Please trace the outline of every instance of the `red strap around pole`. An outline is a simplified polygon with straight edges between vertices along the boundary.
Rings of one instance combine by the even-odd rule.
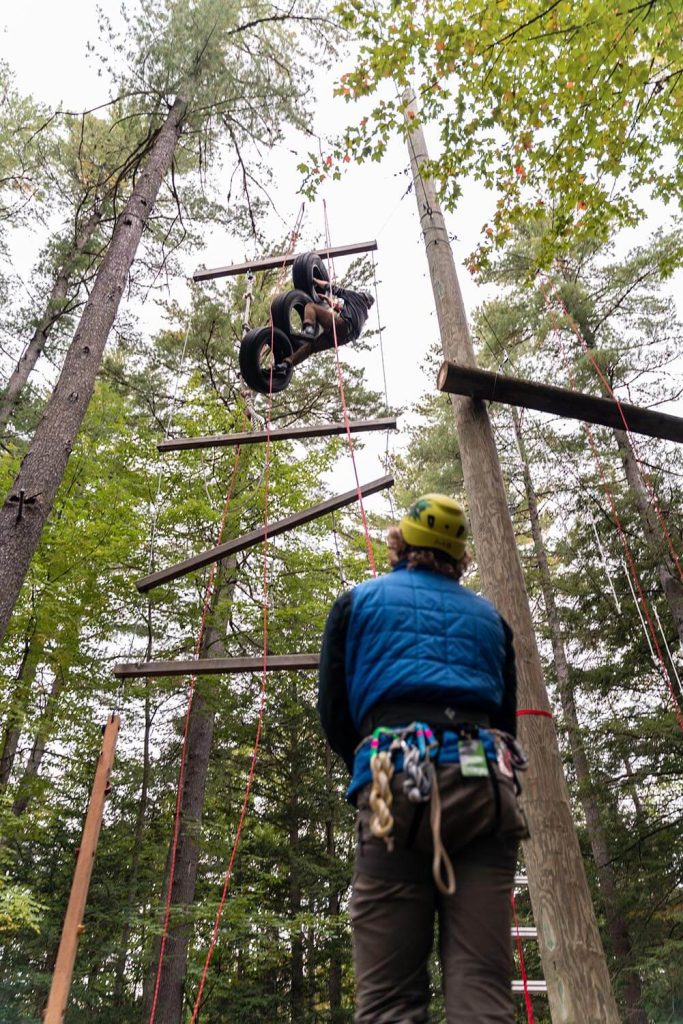
[[[545,717],[552,719],[554,715],[550,712],[545,710],[535,709],[520,709],[516,711],[516,716],[529,715],[533,715]]]

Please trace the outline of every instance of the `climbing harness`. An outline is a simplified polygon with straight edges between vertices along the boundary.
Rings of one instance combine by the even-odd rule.
[[[409,801],[418,805],[430,803],[430,826],[433,848],[432,875],[438,891],[445,895],[453,895],[456,890],[455,870],[441,838],[442,806],[436,767],[442,743],[426,723],[416,721],[403,728],[378,726],[370,736],[370,761],[371,783],[369,802],[371,813],[369,828],[372,836],[383,840],[389,852],[394,850],[394,828],[392,780],[396,771],[403,772],[402,789]],[[521,790],[516,774],[528,768],[528,757],[514,736],[487,726],[485,733],[494,745],[485,750],[485,740],[477,726],[454,726],[453,731],[458,737],[458,751],[463,778],[490,778],[495,800],[495,828],[499,827],[501,804],[499,781],[493,769],[494,759],[502,776],[513,781],[517,795]],[[356,750],[362,749],[368,739],[364,739]]]
[[[434,769],[430,759],[430,752],[438,746],[431,728],[423,723],[414,722],[405,728],[397,729],[381,726],[374,730],[370,743],[370,768],[372,775],[372,785],[370,795],[370,806],[373,813],[370,824],[371,833],[377,838],[383,838],[388,849],[393,849],[392,833],[394,820],[390,810],[393,800],[391,789],[391,780],[395,772],[394,755],[400,752],[403,756],[402,769],[405,774],[403,789],[408,799],[414,803],[423,803],[430,799],[434,777]],[[391,737],[389,749],[380,750],[380,743],[383,736]]]
[[[391,781],[395,771],[394,755],[402,754],[403,790],[410,802],[418,804],[430,803],[430,824],[434,847],[432,869],[435,885],[445,895],[453,895],[456,888],[455,875],[451,860],[443,845],[441,837],[441,801],[437,777],[431,754],[439,745],[430,726],[420,722],[414,722],[405,728],[395,729],[380,726],[372,733],[370,764],[372,780],[369,802],[371,810],[370,831],[373,836],[383,839],[390,853],[394,847],[393,826]],[[379,750],[382,736],[392,737],[389,749]]]

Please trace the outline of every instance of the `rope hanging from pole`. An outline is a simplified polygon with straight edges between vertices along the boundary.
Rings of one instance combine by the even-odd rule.
[[[177,790],[168,883],[166,896],[160,953],[157,968],[152,1005],[150,1013],[149,1024],[154,1024],[159,993],[172,901],[172,890],[175,872],[180,826],[182,798],[184,783],[188,738],[191,713],[196,686],[196,676],[192,675],[189,681],[189,697],[185,716]],[[199,657],[208,614],[214,591],[214,584],[217,567],[215,562],[211,567],[204,595],[200,625],[195,646],[195,658]],[[242,446],[238,446],[235,453],[232,471],[229,483],[218,533],[218,544],[221,541],[231,502]]]
[[[524,997],[528,1024],[535,1024],[535,1020],[525,965],[519,925],[516,910],[514,892],[511,895],[511,904],[515,930],[518,955],[520,963],[520,971],[522,978]]]
[[[200,1009],[203,992],[217,941],[223,912],[228,898],[234,865],[245,822],[257,764],[265,708],[267,679],[268,625],[268,603],[269,589],[268,526],[271,438],[272,385],[274,361],[274,326],[271,320],[271,338],[269,390],[265,423],[266,438],[264,466],[264,509],[262,626],[263,639],[262,648],[262,673],[256,730],[247,779],[239,817],[210,940],[191,1017],[191,1024],[195,1024]],[[292,252],[298,238],[304,211],[302,203],[294,228],[291,233],[289,246],[284,259]],[[284,263],[278,274],[278,287],[282,280],[286,267]]]
[[[332,329],[338,382],[348,445],[355,479],[364,532],[367,554],[373,577],[377,576],[377,572],[371,538],[363,500],[359,476],[355,456],[355,451],[350,426],[350,420],[345,395],[336,328],[336,317],[332,316]],[[326,202],[323,200],[326,245],[329,250],[331,246],[329,225]],[[330,286],[334,283],[335,278],[333,261],[328,260]]]
[[[683,730],[683,711],[658,640],[648,601],[637,570],[634,557],[614,499],[595,440],[593,432],[589,424],[583,422],[583,427],[601,479],[604,492],[609,502],[613,520],[625,557],[650,633],[662,674],[667,686],[679,727]],[[546,290],[542,287],[541,289],[552,327],[558,337],[562,356],[570,382],[575,387],[575,377],[564,346],[556,314]]]
[[[629,436],[631,446],[641,480],[648,491],[651,505],[654,510],[680,579],[683,581],[683,570],[654,491],[648,477],[638,456],[637,449],[622,405],[596,359],[593,350],[588,344],[581,330],[569,311],[567,306],[560,294],[555,292],[554,297],[563,312],[564,317],[571,330],[579,341],[609,397],[615,401],[624,429]],[[541,287],[547,307],[550,304],[544,281]]]

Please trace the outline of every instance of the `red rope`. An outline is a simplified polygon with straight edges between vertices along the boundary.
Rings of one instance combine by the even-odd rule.
[[[166,895],[162,937],[153,997],[149,1020],[149,1024],[154,1024],[166,945],[172,900],[172,889],[174,881],[181,814],[181,808],[187,749],[189,726],[196,684],[196,676],[192,675],[189,682],[189,698],[185,718],[177,790],[168,884]],[[195,647],[195,658],[199,657],[208,614],[214,591],[214,584],[217,567],[215,562],[211,567],[204,596],[201,619]],[[217,538],[217,544],[221,543],[236,477],[241,450],[241,446],[237,446]]]
[[[538,709],[520,709],[516,711],[516,716],[531,715],[546,717],[552,719],[554,715],[550,711]]]
[[[368,559],[373,576],[377,575],[372,542],[365,510],[355,455],[355,450],[350,427],[350,420],[345,395],[336,328],[336,314],[333,307],[332,328],[338,382],[348,445],[355,478],[358,499],[364,531]],[[331,249],[330,231],[326,203],[323,199],[326,245],[327,249]],[[328,266],[332,269],[328,274],[331,286],[334,278],[334,266],[328,258]]]
[[[683,713],[659,643],[647,600],[639,577],[630,545],[620,517],[617,510],[615,501],[605,473],[603,464],[595,442],[593,432],[589,424],[584,422],[582,425],[599,472],[604,492],[610,505],[614,524],[618,534],[631,576],[637,590],[640,603],[650,632],[651,638],[673,705],[679,727],[683,730]],[[556,315],[546,291],[542,285],[541,289],[553,328],[559,338],[561,352],[570,381],[575,387],[575,378],[562,342],[561,333],[558,328]]]
[[[263,652],[262,675],[256,731],[249,770],[239,818],[212,932],[191,1017],[191,1024],[195,1024],[199,1011],[204,988],[218,936],[222,916],[229,892],[233,869],[246,817],[257,764],[265,707],[267,684],[268,618],[269,577],[268,572],[268,524],[271,439],[271,425],[273,370],[275,361],[274,350],[274,326],[271,321],[271,343],[268,403],[266,419],[266,436],[264,478],[265,488],[264,505],[263,594],[262,610],[263,628]],[[290,254],[296,242],[303,214],[303,205],[290,239],[290,245],[286,255]],[[285,266],[284,262],[278,277],[278,285],[281,280]]]
[[[511,895],[511,901],[512,911],[516,936],[517,947],[520,965],[528,1024],[534,1024],[534,1017],[533,1008],[528,983],[528,979],[526,971],[522,946],[521,938],[516,910],[514,892]]]
[[[567,322],[582,346],[604,387],[607,393],[615,402],[625,430],[629,435],[634,458],[642,481],[649,493],[651,504],[654,510],[674,563],[677,569],[680,579],[683,580],[683,570],[671,536],[668,529],[654,490],[638,456],[635,443],[621,403],[614,391],[609,381],[602,371],[594,355],[593,351],[586,341],[581,330],[570,313],[561,295],[556,292],[554,297],[562,309]],[[544,297],[547,301],[547,296],[544,291]]]

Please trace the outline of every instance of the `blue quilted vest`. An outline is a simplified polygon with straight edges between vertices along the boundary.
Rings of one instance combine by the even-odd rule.
[[[365,716],[374,705],[387,701],[403,700],[456,705],[486,712],[500,708],[504,690],[505,635],[500,615],[490,602],[447,577],[425,569],[409,570],[400,562],[391,573],[363,583],[353,590],[345,656],[347,689],[351,716],[358,731]],[[366,781],[368,752],[361,748],[356,758],[350,795]]]

